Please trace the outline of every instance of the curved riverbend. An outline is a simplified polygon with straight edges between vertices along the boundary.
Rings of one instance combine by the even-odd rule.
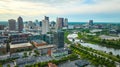
[[[87,43],[81,43],[79,39],[77,39],[78,35],[74,33],[72,34],[70,34],[67,36],[68,40],[72,41],[74,38],[75,41],[73,42],[78,42],[82,45],[86,47],[90,47],[97,50],[103,51],[107,53],[112,52],[114,56],[115,55],[120,55],[120,49],[109,48],[98,45]]]

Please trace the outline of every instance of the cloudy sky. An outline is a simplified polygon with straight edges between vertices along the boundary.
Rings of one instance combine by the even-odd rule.
[[[15,19],[19,16],[22,16],[25,21],[34,20],[36,19],[41,20],[45,15],[50,17],[50,20],[56,20],[56,17],[65,17],[69,19],[69,21],[85,21],[85,22],[91,19],[92,19],[97,22],[105,21],[106,22],[120,22],[120,0],[0,0],[0,21],[7,21],[9,19]]]

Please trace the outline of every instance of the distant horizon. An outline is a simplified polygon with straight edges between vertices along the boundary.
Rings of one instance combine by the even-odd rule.
[[[88,21],[70,21],[67,23],[88,23]],[[93,21],[93,23],[120,23],[120,22],[108,22],[100,21],[102,22],[98,21]],[[0,21],[0,23],[3,22],[9,22],[7,21]],[[23,22],[27,22],[29,21],[25,21]],[[35,22],[34,20],[33,22]]]
[[[43,16],[47,16],[50,17],[50,20],[56,20],[56,17],[61,17],[68,18],[70,22],[71,21],[78,21],[76,22],[83,21],[87,21],[93,19],[94,21],[98,21],[100,22],[102,21],[107,22],[111,21],[109,22],[116,22],[120,21],[120,0],[0,0],[0,20],[5,21],[3,20],[13,19],[17,19],[20,15],[25,21],[31,19],[29,20],[39,19],[43,19]]]

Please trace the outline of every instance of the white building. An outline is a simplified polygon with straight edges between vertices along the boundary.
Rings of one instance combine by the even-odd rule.
[[[64,20],[64,27],[68,27],[68,19],[66,17]]]
[[[47,34],[48,31],[49,33],[49,21],[47,20],[42,20],[42,34]]]

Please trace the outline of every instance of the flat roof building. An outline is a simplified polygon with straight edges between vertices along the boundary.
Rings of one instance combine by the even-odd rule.
[[[15,31],[16,29],[16,20],[12,19],[10,19],[8,20],[9,28],[10,31]]]
[[[64,32],[59,30],[58,31],[54,33],[54,44],[59,48],[63,48],[64,46]]]
[[[29,49],[33,49],[34,48],[32,44],[28,43],[20,43],[18,44],[10,44],[10,53],[14,53],[18,51],[19,50],[24,49],[22,50]]]
[[[19,16],[17,20],[18,24],[18,31],[21,32],[23,31],[23,21],[22,17]]]

